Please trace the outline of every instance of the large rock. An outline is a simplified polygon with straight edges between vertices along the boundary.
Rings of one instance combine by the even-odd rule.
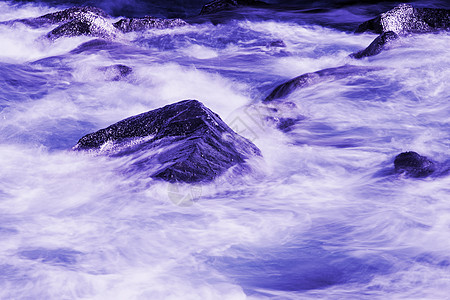
[[[260,155],[260,151],[253,143],[234,132],[223,122],[219,116],[210,110],[197,100],[186,100],[125,119],[106,128],[87,135],[80,139],[73,150],[86,150],[101,154],[106,154],[114,156],[130,156],[133,162],[129,167],[134,171],[144,171],[152,177],[174,182],[178,181],[191,183],[211,181],[232,167],[242,170],[246,168],[245,159]]]
[[[200,15],[212,14],[220,11],[234,9],[241,6],[247,6],[256,7],[267,6],[268,4],[264,2],[255,0],[215,0],[213,1],[208,3],[204,5],[200,13]]]
[[[73,7],[65,10],[47,14],[36,18],[36,19],[40,20],[44,20],[48,23],[57,24],[77,19],[87,14],[93,14],[105,18],[111,18],[108,14],[102,10],[98,8],[89,6],[83,7]]]
[[[430,175],[435,172],[436,168],[435,163],[424,156],[422,156],[415,152],[409,151],[411,152],[404,152],[396,156],[394,162],[395,172],[403,174],[409,177],[417,178],[426,177]]]
[[[133,31],[141,31],[149,29],[161,29],[170,28],[188,25],[184,20],[180,19],[165,19],[146,16],[142,18],[124,18],[113,24],[115,27],[125,33]]]
[[[392,41],[393,41],[399,38],[399,37],[396,33],[392,31],[388,31],[388,32],[383,33],[374,40],[367,48],[356,53],[351,54],[350,57],[352,57],[358,59],[365,57],[373,56],[378,54],[389,47],[392,43]]]
[[[109,20],[110,16],[107,13],[100,9],[95,7],[87,6],[82,7],[74,7],[60,11],[52,13],[46,14],[42,16],[34,18],[21,19],[9,21],[6,23],[11,23],[20,22],[32,27],[38,27],[46,25],[60,24],[81,18],[87,14],[93,14],[104,18]]]
[[[76,18],[57,27],[47,34],[47,38],[54,40],[65,36],[70,37],[83,35],[102,38],[111,40],[117,37],[120,33],[109,21],[109,20],[102,16],[91,12],[85,12],[76,15]]]
[[[401,4],[375,18],[361,24],[356,31],[358,33],[369,31],[381,34],[384,32],[392,31],[399,35],[404,35],[410,33],[421,33],[432,32],[440,30],[450,30],[450,10],[445,9],[423,8],[416,8],[409,4]]]
[[[345,78],[349,76],[358,75],[363,75],[371,71],[378,70],[381,68],[375,67],[363,67],[350,65],[341,66],[341,67],[325,69],[315,72],[303,74],[284,83],[275,88],[265,99],[264,101],[270,101],[288,96],[292,92],[297,89],[304,88],[324,81],[335,80]]]

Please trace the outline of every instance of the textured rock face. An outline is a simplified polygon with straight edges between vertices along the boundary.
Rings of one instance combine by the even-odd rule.
[[[119,32],[107,19],[99,15],[95,14],[91,12],[77,14],[76,18],[57,27],[47,34],[47,37],[53,40],[57,39],[64,36],[70,37],[83,35],[97,37],[107,39],[113,39],[118,36]]]
[[[73,7],[65,10],[47,14],[35,19],[46,20],[48,23],[55,24],[66,22],[71,20],[80,18],[86,14],[93,14],[105,18],[111,18],[108,14],[102,10],[95,7],[88,6],[84,7]]]
[[[435,163],[424,156],[422,156],[415,152],[404,152],[396,156],[394,163],[395,171],[398,173],[402,173],[409,177],[419,178],[422,177],[426,177],[432,174],[436,169]]]
[[[20,22],[32,27],[38,27],[46,25],[56,24],[60,24],[71,21],[75,19],[83,18],[87,14],[93,14],[101,17],[107,19],[111,18],[107,13],[102,10],[98,8],[89,6],[84,7],[74,7],[64,10],[51,13],[35,18],[21,19],[10,21],[8,23]]]
[[[156,18],[148,16],[141,18],[124,18],[113,24],[110,21],[111,17],[102,10],[94,7],[87,6],[85,7],[73,7],[65,10],[47,14],[36,18],[15,20],[12,21],[0,22],[0,24],[11,24],[16,22],[20,22],[32,27],[38,27],[51,24],[60,24],[60,26],[48,33],[47,37],[54,40],[64,36],[77,36],[84,35],[97,37],[110,40],[115,38],[123,32],[140,31],[157,28],[162,29],[188,25],[184,20],[178,19],[168,19]]]
[[[350,56],[354,58],[359,59],[364,57],[373,56],[378,54],[387,48],[388,48],[392,41],[393,41],[399,38],[399,37],[396,33],[392,31],[389,31],[382,34],[375,39],[367,48],[356,53],[351,54]]]
[[[245,169],[245,159],[260,155],[259,149],[253,144],[233,131],[214,113],[197,100],[185,100],[161,108],[128,118],[96,132],[87,135],[80,139],[73,150],[88,150],[115,156],[131,156],[134,160],[130,167],[133,171],[137,170],[147,172],[151,177],[163,179],[172,182],[203,182],[212,180],[234,166]]]
[[[236,8],[240,6],[252,6],[256,7],[261,6],[267,6],[267,3],[261,1],[253,0],[215,0],[204,5],[200,13],[200,15],[212,14],[220,11],[232,9]]]
[[[270,101],[281,98],[285,97],[297,89],[304,88],[324,81],[331,80],[336,80],[344,78],[353,75],[361,75],[365,74],[370,71],[379,70],[379,68],[373,67],[372,68],[355,66],[349,65],[339,67],[326,69],[315,72],[303,74],[284,83],[275,88],[271,93],[264,101]]]
[[[147,16],[142,18],[124,18],[113,24],[115,27],[123,32],[140,31],[156,28],[159,29],[171,28],[176,27],[188,25],[184,20],[180,19],[164,19]]]
[[[386,12],[375,18],[361,24],[356,31],[358,33],[369,31],[381,34],[384,32],[392,31],[399,35],[404,35],[410,33],[422,33],[431,32],[439,30],[450,30],[450,10],[443,9],[423,8],[415,8],[409,4],[401,4],[396,7]]]

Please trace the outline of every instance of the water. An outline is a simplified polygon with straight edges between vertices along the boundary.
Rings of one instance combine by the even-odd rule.
[[[33,29],[20,24],[0,26],[0,160],[0,299],[396,299],[445,299],[450,285],[450,238],[449,176],[413,179],[393,174],[393,159],[399,152],[413,150],[443,164],[449,163],[450,34],[446,33],[416,35],[402,40],[396,47],[373,57],[356,61],[347,56],[368,46],[376,34],[353,35],[348,29],[373,15],[369,7],[341,7],[318,14],[283,10],[271,11],[246,9],[237,17],[216,25],[193,18],[195,26],[128,34],[116,42],[98,42],[89,37],[63,38],[51,43],[42,38],[52,27]],[[252,159],[253,173],[237,177],[227,174],[209,185],[177,185],[153,180],[142,174],[124,172],[128,159],[93,156],[70,151],[80,137],[130,116],[185,99],[198,99],[222,117],[235,130],[253,141],[262,151],[263,159]],[[348,64],[380,68],[367,74],[326,81],[294,92],[281,102],[267,105],[260,103],[278,84],[305,73]],[[16,4],[1,2],[0,20],[37,16],[55,10],[54,4]],[[266,119],[274,115],[267,107],[278,108],[280,116],[301,120],[283,132]],[[103,68],[117,64],[129,65],[134,72],[118,82]]]

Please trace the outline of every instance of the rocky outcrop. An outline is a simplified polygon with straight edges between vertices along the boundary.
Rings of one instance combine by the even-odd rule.
[[[90,12],[84,12],[86,13],[77,14],[74,19],[59,26],[47,34],[47,38],[54,40],[65,36],[70,37],[83,35],[102,38],[111,40],[117,37],[120,33],[107,19],[100,15]]]
[[[268,6],[268,4],[264,2],[255,0],[215,0],[213,1],[208,3],[204,5],[200,13],[200,15],[204,15],[216,13],[221,11],[234,9],[239,7],[242,6],[261,7]]]
[[[445,9],[423,8],[416,8],[409,4],[401,4],[373,19],[367,21],[361,24],[356,31],[358,33],[369,31],[381,34],[385,32],[391,31],[399,35],[403,35],[411,33],[421,33],[432,32],[440,30],[450,30],[450,10]]]
[[[404,152],[396,156],[394,162],[395,172],[400,174],[404,174],[405,176],[410,177],[417,178],[426,177],[430,175],[436,171],[436,167],[435,163],[424,156],[422,156],[415,152],[409,151],[411,152]]]
[[[85,35],[110,40],[114,39],[123,33],[134,31],[141,31],[149,29],[161,29],[170,28],[188,25],[189,24],[180,19],[164,19],[147,16],[142,18],[124,18],[113,24],[109,15],[102,10],[94,7],[86,6],[88,7],[73,7],[65,10],[47,14],[36,18],[24,19],[3,22],[0,24],[11,24],[16,22],[20,22],[32,27],[37,27],[56,24],[60,25],[47,34],[48,38],[54,40],[65,36],[69,37]]]
[[[82,7],[74,7],[60,11],[55,12],[51,13],[38,17],[34,18],[21,19],[9,21],[7,22],[10,23],[20,22],[32,27],[38,27],[46,25],[59,24],[71,21],[75,19],[83,18],[84,15],[89,14],[93,14],[101,17],[107,19],[111,18],[107,13],[100,9],[95,7],[87,6]]]
[[[44,20],[48,23],[53,24],[57,24],[81,18],[87,14],[93,14],[105,18],[111,18],[108,14],[102,10],[98,8],[89,6],[83,7],[73,7],[65,10],[47,14],[39,17],[34,20]]]
[[[125,119],[106,128],[87,135],[80,139],[73,150],[85,150],[100,154],[105,154],[113,156],[126,156],[132,158],[132,164],[128,167],[133,171],[144,172],[154,178],[161,179],[171,182],[186,182],[190,183],[210,181],[231,168],[246,169],[245,159],[260,155],[260,151],[253,143],[234,132],[223,122],[219,116],[210,110],[197,100],[185,100],[180,102]]]
[[[277,87],[266,97],[264,101],[270,101],[288,96],[292,92],[297,89],[303,88],[325,81],[332,80],[336,80],[348,77],[354,75],[363,75],[371,71],[379,70],[381,68],[373,67],[363,67],[357,66],[347,65],[339,67],[321,70],[316,72],[308,73],[302,75],[288,81],[282,84]]]
[[[350,57],[358,59],[365,57],[373,56],[378,54],[384,50],[386,50],[392,43],[392,41],[397,40],[399,37],[396,33],[392,31],[388,31],[388,32],[383,33],[374,40],[367,48],[356,53],[351,54]]]
[[[180,19],[165,19],[146,16],[142,18],[124,18],[113,24],[115,27],[125,33],[135,31],[141,31],[149,29],[161,29],[177,27],[188,25],[184,20]]]

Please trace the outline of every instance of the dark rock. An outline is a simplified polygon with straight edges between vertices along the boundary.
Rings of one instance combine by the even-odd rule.
[[[113,65],[102,68],[101,69],[104,73],[107,80],[116,81],[122,80],[122,79],[126,77],[132,73],[132,68],[125,65],[119,64],[115,64],[117,65]]]
[[[89,6],[83,7],[73,7],[65,10],[47,14],[36,18],[37,19],[44,20],[51,24],[57,24],[81,18],[87,14],[93,14],[99,16],[103,18],[111,18],[108,14],[102,10],[98,8]]]
[[[358,59],[365,57],[377,55],[378,54],[382,51],[388,48],[392,42],[393,41],[399,38],[399,37],[396,33],[392,31],[388,31],[388,32],[383,33],[374,40],[367,48],[356,53],[351,54],[350,57],[352,57]]]
[[[47,34],[48,38],[55,40],[66,35],[67,37],[84,35],[103,38],[104,39],[113,39],[121,33],[109,22],[110,16],[100,9],[93,7],[87,6],[85,7],[73,7],[65,10],[47,14],[36,18],[25,19],[3,22],[3,24],[8,23],[20,22],[32,27],[38,27],[51,24],[62,24]]]
[[[282,131],[285,132],[289,132],[292,128],[295,125],[300,121],[304,119],[305,118],[280,118],[278,122],[277,128]]]
[[[424,156],[422,156],[415,152],[409,151],[411,152],[404,152],[396,156],[394,162],[395,172],[404,174],[409,177],[419,178],[422,177],[426,177],[432,174],[436,169],[435,163]]]
[[[143,31],[149,29],[161,29],[177,27],[188,25],[184,20],[180,19],[165,19],[146,16],[142,18],[124,18],[113,24],[115,27],[125,33],[133,31]]]
[[[369,31],[381,34],[384,32],[392,31],[399,35],[404,35],[410,33],[420,33],[433,32],[439,30],[450,30],[450,10],[445,9],[423,8],[415,8],[409,4],[401,4],[375,18],[362,23],[355,32],[359,33]]]
[[[87,135],[80,139],[73,150],[89,150],[101,154],[108,154],[114,156],[129,156],[133,158],[133,162],[130,167],[132,171],[144,171],[152,177],[166,180],[172,182],[203,182],[210,181],[222,174],[231,167],[235,167],[239,170],[245,169],[245,159],[260,155],[259,149],[252,143],[231,130],[218,116],[197,100],[185,100],[180,102],[125,119],[106,128]]]
[[[288,101],[269,101],[271,102],[256,103],[246,109],[246,113],[258,124],[260,123],[262,127],[270,127],[275,128],[283,132],[287,133],[293,130],[295,126],[307,118],[301,114],[301,110],[294,102]]]
[[[286,47],[286,43],[285,45],[284,41],[280,40],[274,40],[276,41],[272,41],[267,44],[267,47],[277,47],[282,48]]]
[[[220,11],[228,10],[237,8],[241,6],[262,7],[267,6],[268,4],[264,2],[255,0],[215,0],[213,1],[208,3],[204,5],[199,15],[203,15],[216,13]]]
[[[294,117],[296,118],[288,117],[278,117],[274,116],[276,117],[266,117],[266,121],[270,123],[275,125],[277,129],[281,131],[286,133],[292,131],[293,127],[306,118],[302,116]]]
[[[308,73],[302,75],[288,81],[280,85],[273,90],[270,95],[266,97],[264,101],[271,101],[276,99],[285,97],[291,93],[295,90],[300,88],[304,88],[324,81],[331,80],[336,80],[348,77],[354,75],[362,75],[375,70],[379,70],[379,68],[373,67],[363,67],[357,66],[348,65],[339,67],[321,70],[316,72]]]
[[[76,18],[70,21],[59,26],[47,34],[47,38],[54,40],[65,36],[70,37],[83,35],[97,37],[110,40],[116,38],[120,32],[104,17],[90,12],[86,12],[77,15]]]
[[[108,14],[99,8],[88,6],[82,7],[74,7],[64,10],[52,13],[47,14],[36,18],[20,19],[16,20],[8,21],[8,23],[12,23],[19,22],[35,28],[46,25],[56,24],[60,24],[77,19],[81,18],[87,14],[93,14],[105,18],[111,18]]]

